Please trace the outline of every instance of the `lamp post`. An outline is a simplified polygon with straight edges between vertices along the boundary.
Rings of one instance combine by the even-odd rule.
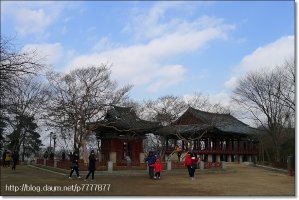
[[[56,139],[57,139],[56,134],[53,134],[54,146],[53,152],[54,154],[54,161],[55,159],[55,153]]]
[[[101,157],[100,146],[100,142],[101,140],[99,135],[96,135],[97,143],[97,149],[98,147],[97,151],[98,155],[98,160],[101,161]]]
[[[52,135],[55,133],[52,132],[50,132],[50,150],[51,152],[51,147]]]

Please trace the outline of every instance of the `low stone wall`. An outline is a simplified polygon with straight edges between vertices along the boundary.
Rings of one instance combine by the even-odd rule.
[[[44,159],[39,159],[39,157],[36,161],[36,165],[37,164],[43,165],[44,163]]]
[[[204,169],[211,169],[218,168],[222,168],[221,162],[204,162]]]
[[[186,168],[186,165],[185,167],[184,162],[172,161],[171,165],[172,169],[182,169]]]
[[[141,164],[137,166],[135,165],[120,166],[115,163],[113,163],[113,170],[146,170],[147,168],[147,164],[145,163],[139,163]]]
[[[112,168],[108,169],[108,162],[96,162],[96,171],[127,170],[145,170],[149,167],[147,167],[147,163],[138,163],[138,166],[135,162],[134,165],[130,164],[124,165],[120,165],[111,162],[111,167]],[[52,160],[48,159],[46,160],[40,158],[36,160],[36,164],[49,166],[67,170],[70,169],[70,161],[68,160]],[[167,170],[182,169],[186,168],[186,167],[183,162],[174,161],[168,162],[162,162],[162,170]],[[225,164],[220,162],[202,162],[202,161],[198,164],[198,168],[204,170],[202,169],[224,168]],[[79,165],[79,169],[83,171],[88,171],[88,163],[84,163],[82,159],[78,161]]]
[[[46,160],[46,166],[49,166],[54,167],[54,160]]]

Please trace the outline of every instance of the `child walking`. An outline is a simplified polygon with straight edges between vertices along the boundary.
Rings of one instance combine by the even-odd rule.
[[[155,163],[149,166],[154,167],[155,171],[155,174],[154,179],[158,179],[157,178],[160,180],[162,168],[162,163],[161,165],[160,159],[157,159]]]

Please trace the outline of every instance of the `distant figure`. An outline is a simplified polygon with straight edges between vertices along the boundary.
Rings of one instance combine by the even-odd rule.
[[[5,149],[2,155],[2,166],[5,167],[6,167],[6,162],[5,161],[7,149],[6,151]]]
[[[73,155],[73,153],[71,152],[67,155],[69,156],[69,159],[70,161]]]
[[[155,163],[151,165],[152,168],[153,166],[155,170],[155,174],[154,179],[159,179],[160,180],[162,168],[162,163],[161,165],[160,159],[157,159]]]
[[[179,145],[177,145],[175,150],[177,154],[178,158],[179,163],[180,161],[181,153],[181,149]]]
[[[13,153],[13,159],[12,157],[13,163],[12,170],[16,170],[16,166],[19,159],[19,155],[17,151],[15,149]]]
[[[6,153],[5,160],[5,165],[9,167],[10,167],[11,158],[11,154],[8,150]]]
[[[66,155],[64,151],[62,153],[61,159],[64,161],[66,157]]]
[[[47,159],[48,157],[48,151],[46,150],[44,154],[44,159]]]
[[[53,160],[54,160],[54,153],[52,151],[50,154],[50,159]]]
[[[145,162],[149,163],[148,164],[149,170],[149,177],[152,179],[154,176],[154,167],[152,166],[150,166],[156,162],[156,158],[153,152],[151,151],[150,151],[148,156],[149,157],[145,158]]]
[[[85,181],[87,180],[90,174],[92,174],[92,181],[94,181],[94,173],[96,169],[96,157],[94,151],[95,150],[92,150],[89,157],[89,166],[88,170],[89,168],[89,173],[87,175],[85,179]]]
[[[81,178],[79,175],[79,167],[78,163],[79,157],[77,153],[73,153],[75,154],[72,154],[71,159],[71,171],[69,177],[70,180],[72,177],[73,172],[76,171],[77,178]]]

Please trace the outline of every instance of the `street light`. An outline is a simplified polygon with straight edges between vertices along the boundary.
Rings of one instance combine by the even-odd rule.
[[[50,132],[50,150],[51,152],[51,147],[52,135],[55,133],[52,132]]]
[[[54,160],[55,158],[55,152],[56,140],[57,136],[56,138],[56,134],[53,133],[54,147],[53,151],[54,155]]]

